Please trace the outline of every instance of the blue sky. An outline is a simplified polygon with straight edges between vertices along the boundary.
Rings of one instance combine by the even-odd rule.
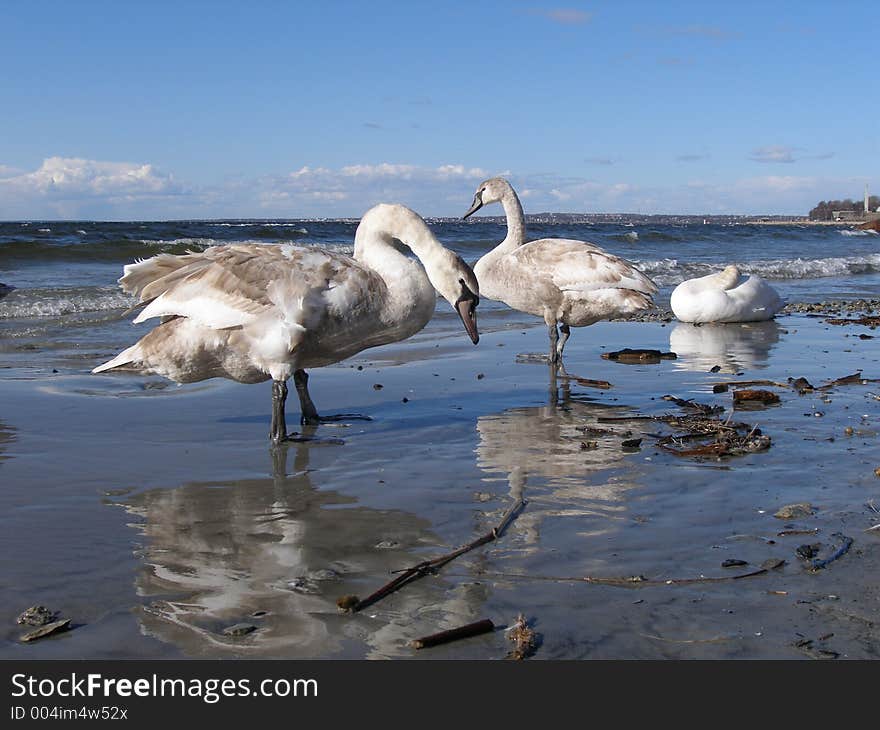
[[[170,218],[359,216],[375,202],[404,202],[426,216],[461,214],[482,177],[504,173],[520,192],[526,211],[681,213],[805,214],[821,198],[860,197],[867,182],[880,195],[880,68],[876,51],[877,4],[865,2],[565,2],[317,2],[55,2],[7,0],[3,5],[0,88],[0,219],[43,218],[141,219]]]

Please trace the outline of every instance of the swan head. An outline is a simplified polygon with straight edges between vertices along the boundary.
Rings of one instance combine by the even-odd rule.
[[[427,273],[437,291],[450,303],[459,316],[467,333],[474,344],[479,343],[479,335],[477,327],[476,307],[479,303],[479,287],[476,277],[471,268],[461,257],[448,249],[444,249],[442,263],[429,269]]]
[[[469,210],[462,216],[462,220],[466,219],[482,207],[489,204],[500,201],[507,195],[513,192],[512,187],[508,181],[501,177],[495,177],[486,180],[478,185],[473,202]]]

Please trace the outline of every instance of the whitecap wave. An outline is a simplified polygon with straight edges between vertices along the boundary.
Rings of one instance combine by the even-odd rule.
[[[833,257],[814,259],[801,258],[734,262],[743,274],[753,274],[769,280],[797,280],[872,274],[880,273],[880,253],[863,256]],[[674,286],[685,280],[718,272],[727,264],[683,261],[676,258],[634,261],[637,267],[661,286]]]
[[[0,302],[0,319],[24,319],[62,316],[71,314],[130,308],[135,302],[135,298],[115,288],[102,287],[96,288],[62,289],[17,289]]]
[[[878,235],[878,231],[867,229],[857,230],[846,229],[838,231],[840,234],[846,236],[865,236]]]

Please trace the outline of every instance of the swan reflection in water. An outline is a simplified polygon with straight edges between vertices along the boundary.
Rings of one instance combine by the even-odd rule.
[[[717,365],[721,368],[720,372],[733,373],[749,369],[766,367],[772,350],[780,338],[781,328],[774,320],[750,323],[704,324],[697,326],[687,323],[679,323],[670,331],[670,350],[676,353],[678,358],[673,365],[678,369],[706,372]]]
[[[141,557],[145,565],[136,579],[143,600],[142,623],[144,632],[177,646],[185,655],[198,657],[255,656],[284,658],[383,657],[412,653],[406,642],[418,636],[476,620],[486,597],[484,587],[477,583],[452,585],[442,578],[419,581],[367,611],[353,615],[340,614],[335,603],[340,596],[354,594],[364,597],[393,577],[390,572],[422,562],[426,553],[443,553],[442,541],[430,530],[430,521],[406,512],[358,506],[356,498],[313,485],[318,473],[308,470],[309,446],[290,447],[293,471],[286,475],[287,449],[277,450],[274,478],[186,484],[172,489],[155,489],[127,498],[122,506],[141,521],[137,526],[144,536]],[[238,623],[252,624],[258,629],[240,638],[223,635],[223,629]]]
[[[477,465],[488,475],[483,482],[506,481],[512,498],[525,497],[529,506],[518,516],[513,529],[525,543],[525,551],[536,551],[540,546],[539,526],[550,518],[576,518],[567,523],[580,537],[592,537],[606,533],[622,520],[630,519],[625,501],[626,493],[637,484],[639,465],[621,446],[622,441],[640,434],[627,434],[631,424],[599,422],[600,417],[624,416],[631,411],[623,406],[607,405],[572,396],[568,379],[557,381],[551,367],[548,405],[509,409],[497,414],[481,416],[477,424],[479,443],[476,449]]]

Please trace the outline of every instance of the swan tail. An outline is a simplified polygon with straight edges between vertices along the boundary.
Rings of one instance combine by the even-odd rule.
[[[142,303],[149,297],[144,297],[144,290],[151,284],[189,265],[192,257],[162,253],[144,260],[139,260],[134,263],[125,265],[123,270],[125,274],[117,281],[124,292],[137,295]]]
[[[91,372],[95,374],[106,372],[112,370],[132,370],[137,369],[131,365],[141,360],[141,353],[140,344],[138,343],[124,350],[112,359],[94,368]]]

